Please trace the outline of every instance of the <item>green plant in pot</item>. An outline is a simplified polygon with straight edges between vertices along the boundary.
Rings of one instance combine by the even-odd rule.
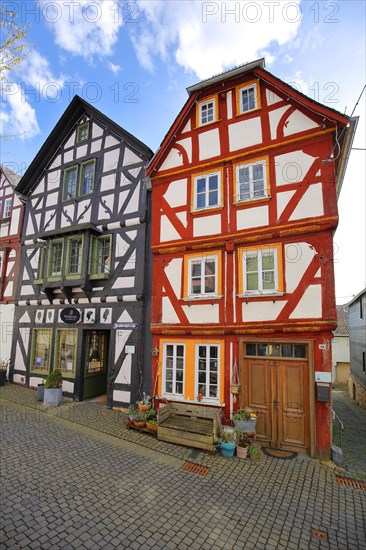
[[[47,377],[44,384],[44,395],[43,404],[46,406],[58,406],[61,404],[62,396],[62,372],[58,369],[54,369]]]
[[[244,432],[254,432],[256,428],[257,417],[250,407],[246,407],[246,408],[239,410],[233,414],[233,419],[234,425],[237,431]]]
[[[248,438],[247,434],[239,431],[236,431],[236,436],[237,444],[236,453],[239,459],[240,458],[246,459],[247,455],[249,446]]]
[[[261,457],[263,453],[259,445],[255,443],[251,443],[248,448],[248,454],[251,460],[254,461],[260,461]]]
[[[157,431],[157,413],[155,409],[152,408],[145,413],[146,417],[146,427],[151,430],[153,431]]]
[[[141,428],[145,426],[146,422],[146,414],[140,411],[135,416],[133,422],[135,426]]]
[[[236,434],[235,430],[231,429],[223,428],[220,434],[220,451],[222,456],[226,457],[230,457],[234,456],[236,445]]]

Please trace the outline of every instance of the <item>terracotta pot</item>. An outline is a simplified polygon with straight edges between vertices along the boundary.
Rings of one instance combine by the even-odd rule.
[[[247,458],[248,448],[249,447],[245,447],[237,446],[237,450],[236,448],[238,458],[242,458],[243,459]]]
[[[139,411],[144,412],[148,411],[149,409],[150,411],[151,405],[152,404],[146,405],[145,405],[141,403],[138,404]]]
[[[133,424],[137,427],[141,428],[145,426],[146,422],[144,421],[139,422],[137,421],[133,421]]]
[[[146,423],[146,427],[150,430],[153,431],[157,431],[157,425],[151,424],[147,421]]]

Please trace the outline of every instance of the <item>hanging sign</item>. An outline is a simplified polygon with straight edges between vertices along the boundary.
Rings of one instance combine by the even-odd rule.
[[[76,308],[72,307],[67,307],[69,308],[64,308],[60,313],[60,317],[63,322],[67,324],[73,324],[77,323],[80,319],[80,313]]]

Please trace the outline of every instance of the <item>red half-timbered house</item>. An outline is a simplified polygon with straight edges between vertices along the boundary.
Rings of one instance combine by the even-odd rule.
[[[20,238],[23,220],[23,213],[24,207],[14,189],[21,178],[8,167],[0,164],[0,354],[2,358],[6,359],[10,358],[10,354],[13,335],[14,301],[15,301],[16,286],[19,269],[21,250]]]
[[[357,121],[306,97],[264,69],[264,60],[257,60],[187,88],[189,97],[150,164],[147,173],[151,180],[153,211],[152,227],[153,285],[151,330],[153,334],[153,385],[156,395],[163,399],[194,402],[221,408],[226,421],[238,407],[250,406],[259,413],[257,436],[262,443],[283,449],[307,452],[313,456],[325,456],[329,453],[331,437],[331,337],[336,325],[333,262],[333,233],[338,223],[337,202]],[[238,396],[234,392],[237,381],[240,385]]]

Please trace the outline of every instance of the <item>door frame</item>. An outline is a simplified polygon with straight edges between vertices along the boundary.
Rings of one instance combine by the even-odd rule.
[[[295,336],[288,336],[283,338],[279,337],[274,338],[272,335],[267,338],[263,337],[260,338],[247,336],[240,339],[238,347],[239,367],[239,377],[240,381],[243,380],[245,359],[245,349],[244,347],[246,343],[265,343],[288,344],[306,344],[308,351],[308,379],[309,395],[303,398],[308,399],[309,415],[308,419],[309,425],[309,453],[311,457],[316,457],[316,421],[315,398],[315,386],[314,363],[314,340],[300,339]],[[244,389],[242,387],[239,398],[239,405],[241,408],[246,406],[244,394]],[[262,359],[272,360],[268,358],[264,358]]]

